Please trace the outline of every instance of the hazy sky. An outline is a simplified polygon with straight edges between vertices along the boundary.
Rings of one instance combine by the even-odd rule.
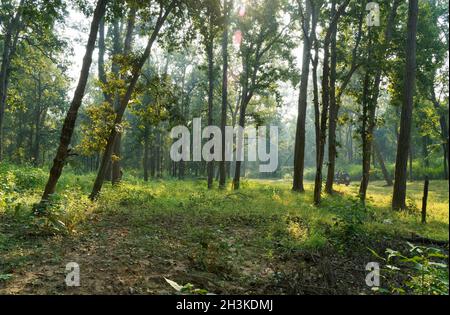
[[[69,58],[70,58],[71,65],[69,69],[69,77],[73,80],[71,84],[72,89],[74,89],[77,83],[78,78],[81,70],[82,62],[85,52],[85,46],[87,42],[90,23],[90,21],[80,12],[71,8],[69,11],[69,15],[66,21],[66,25],[64,25],[60,31],[62,36],[68,40],[69,46],[73,53]]]

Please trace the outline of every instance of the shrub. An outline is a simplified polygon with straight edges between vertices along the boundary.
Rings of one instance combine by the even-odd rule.
[[[403,294],[438,295],[449,295],[449,283],[448,254],[444,253],[441,249],[431,247],[417,246],[407,242],[409,249],[408,253],[403,254],[399,251],[388,249],[386,250],[387,258],[381,257],[373,251],[371,252],[386,263],[384,270],[388,276],[394,276],[400,273],[406,274],[400,286],[392,286],[388,289],[384,289],[380,292]]]

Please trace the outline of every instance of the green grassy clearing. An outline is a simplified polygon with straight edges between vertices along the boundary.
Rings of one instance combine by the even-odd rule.
[[[30,214],[33,203],[38,201],[42,182],[47,174],[38,170],[28,171],[18,169],[0,173],[7,185],[3,184],[0,200],[0,273],[5,279],[0,281],[0,293],[66,294],[95,293],[169,294],[174,292],[164,280],[163,276],[182,284],[191,283],[196,287],[216,293],[241,294],[311,294],[315,293],[370,294],[370,289],[365,284],[365,264],[376,259],[368,248],[382,254],[387,247],[398,249],[406,245],[401,237],[409,237],[412,232],[434,239],[449,240],[448,185],[446,181],[433,181],[430,188],[428,225],[420,224],[421,182],[409,183],[410,211],[397,213],[390,210],[391,187],[383,187],[383,182],[371,183],[368,207],[363,207],[356,197],[357,185],[336,187],[337,193],[333,196],[325,196],[322,206],[318,208],[312,205],[312,183],[307,184],[307,194],[295,194],[290,191],[291,184],[287,181],[244,180],[240,192],[214,190],[208,192],[203,181],[158,181],[146,183],[135,178],[127,178],[120,187],[106,187],[97,203],[91,203],[86,196],[92,182],[92,176],[65,175],[60,186],[61,193],[55,198],[54,215],[46,220],[33,218]],[[81,266],[82,287],[73,289],[64,287],[65,265],[73,260]]]

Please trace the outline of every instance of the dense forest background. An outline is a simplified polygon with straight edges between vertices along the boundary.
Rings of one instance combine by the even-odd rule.
[[[208,120],[209,57],[212,64],[213,107],[212,120],[218,126],[221,118],[222,68],[222,47],[223,9],[217,1],[184,8],[185,3],[176,5],[177,15],[169,16],[159,35],[152,54],[143,67],[139,85],[125,114],[120,154],[115,154],[121,167],[143,176],[146,171],[151,177],[206,176],[206,163],[188,163],[174,166],[169,155],[171,127],[181,124],[187,125],[193,118],[202,117],[205,126]],[[69,106],[75,78],[70,78],[71,62],[79,66],[81,56],[73,56],[71,41],[78,38],[68,38],[64,28],[79,27],[79,32],[87,32],[87,23],[72,26],[70,18],[77,10],[92,11],[89,2],[74,6],[64,1],[25,3],[17,26],[12,19],[19,6],[13,1],[2,1],[2,15],[4,62],[11,58],[7,78],[6,102],[2,106],[2,159],[18,163],[28,163],[38,166],[50,165],[54,156],[63,120]],[[246,106],[246,125],[277,125],[280,129],[280,164],[277,172],[268,176],[275,178],[292,177],[295,157],[294,150],[297,124],[295,95],[300,83],[303,27],[310,29],[301,18],[298,4],[276,1],[271,4],[246,5],[237,2],[229,9],[229,78],[227,104],[227,121],[231,126],[239,123],[240,107]],[[364,84],[364,74],[368,71],[382,71],[379,83],[374,131],[374,146],[371,173],[374,179],[383,179],[381,164],[385,164],[391,178],[394,172],[402,102],[407,24],[407,3],[395,3],[397,12],[389,44],[385,43],[384,33],[392,2],[380,2],[382,26],[367,27],[365,19],[368,12],[362,3],[349,2],[346,15],[340,20],[334,50],[339,113],[336,122],[336,168],[348,172],[354,181],[360,179],[363,156],[361,130],[364,126]],[[438,1],[421,1],[423,15],[418,21],[417,46],[418,88],[414,103],[408,177],[413,180],[429,176],[436,179],[448,178],[447,142],[448,136],[448,76],[447,45],[448,35],[446,3]],[[121,1],[110,6],[100,26],[101,36],[97,42],[85,97],[74,132],[72,146],[77,156],[68,160],[69,165],[78,172],[95,171],[99,166],[109,128],[113,125],[114,112],[104,95],[122,83],[117,73],[124,72],[124,44],[129,18],[126,3]],[[129,39],[133,42],[130,53],[137,55],[145,39],[145,32],[153,27],[146,17],[160,5],[156,3],[149,8],[135,8],[134,25]],[[306,113],[306,153],[304,157],[307,179],[315,179],[315,160],[314,107],[308,105]],[[255,68],[258,81],[248,105],[242,105],[243,67]],[[318,37],[323,36],[329,21],[331,6],[318,5]],[[271,45],[258,65],[242,56],[253,53],[258,44]],[[243,175],[256,178],[261,176],[255,163],[242,163]],[[312,106],[314,85],[308,84],[308,99]],[[8,31],[12,31],[10,39],[9,57],[5,48]],[[259,39],[257,32],[268,31],[267,38]],[[234,174],[232,163],[228,168],[229,175]],[[147,149],[147,163],[143,165],[144,153]],[[326,157],[330,146],[325,146]],[[209,45],[213,50],[208,57]]]

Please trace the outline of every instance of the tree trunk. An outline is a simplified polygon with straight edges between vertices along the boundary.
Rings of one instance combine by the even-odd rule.
[[[353,128],[351,124],[349,125],[348,134],[348,160],[350,164],[353,163]]]
[[[106,48],[105,45],[105,23],[104,18],[102,18],[99,25],[98,50],[98,73],[99,79],[103,86],[104,86],[103,90],[104,100],[110,103],[112,103],[110,94],[105,91],[104,92],[104,88],[106,88],[108,82],[107,81],[107,77],[105,69],[104,60]]]
[[[112,64],[111,69],[112,73],[115,78],[119,77],[120,67],[117,61],[116,62],[116,57],[122,53],[121,38],[121,30],[119,25],[119,21],[116,17],[112,24],[112,31],[113,49]],[[109,103],[110,103],[112,110],[115,110],[120,102],[120,99],[118,91],[114,91],[111,95],[107,95]],[[112,163],[111,159],[108,163],[106,171],[104,180],[112,182]],[[102,78],[104,69],[99,70],[100,81]],[[106,85],[107,81],[102,82]],[[98,46],[101,46],[100,42]],[[105,78],[102,80],[106,80],[106,76]]]
[[[362,166],[363,170],[363,174],[359,191],[360,199],[364,202],[366,198],[368,185],[370,178],[370,172],[372,149],[372,140],[374,136],[374,130],[376,126],[376,113],[381,81],[382,75],[382,67],[377,67],[374,82],[372,96],[367,93],[367,102],[364,104],[366,112],[365,118],[363,121],[363,131],[362,135],[363,149],[363,161]],[[380,63],[387,57],[385,52],[390,44],[395,24],[395,19],[397,14],[397,10],[401,2],[400,0],[394,0],[388,19],[385,31],[385,41],[382,48],[382,54],[379,60]],[[369,62],[373,63],[370,57]]]
[[[94,49],[100,21],[104,15],[108,0],[98,0],[91,25],[89,37],[84,58],[81,72],[77,87],[70,107],[66,116],[62,129],[60,141],[47,184],[46,185],[41,201],[41,205],[44,205],[48,200],[50,195],[54,194],[56,187],[56,185],[61,175],[65,163],[70,153],[69,145],[70,145],[75,126],[76,120],[78,115],[78,111],[81,105],[85,90],[89,74],[90,67],[92,62],[92,56]]]
[[[226,136],[225,132],[227,121],[228,92],[228,37],[229,11],[233,4],[226,0],[225,1],[224,10],[225,14],[224,29],[223,33],[222,46],[223,67],[222,90],[221,126],[222,136],[222,158],[219,167],[219,185],[220,189],[224,189],[226,185],[226,142]]]
[[[404,96],[405,97],[402,109],[400,132],[397,151],[397,155],[395,171],[395,179],[392,206],[394,210],[406,209],[406,194],[407,166],[408,154],[410,149],[413,105],[413,101],[415,92],[416,68],[416,38],[417,30],[418,8],[418,0],[409,0],[408,27],[406,58],[406,67]]]
[[[313,78],[314,110],[315,132],[316,159],[316,168],[318,167],[319,161],[320,136],[320,112],[319,97],[318,74],[319,50],[319,43],[314,33],[315,56],[313,62]],[[316,12],[313,16],[317,16]]]
[[[331,18],[331,22],[326,34],[324,42],[324,53],[322,85],[322,110],[320,124],[320,135],[317,150],[317,166],[314,190],[314,204],[319,205],[321,201],[322,185],[322,180],[323,162],[325,153],[326,133],[327,129],[328,113],[330,101],[330,45],[334,31],[340,18],[349,4],[349,0],[347,0],[341,4],[338,10],[336,12],[336,1],[333,1],[332,6],[333,6],[332,11],[334,13]]]
[[[326,126],[328,118],[329,98],[329,73],[330,69],[329,58],[330,53],[331,25],[327,35],[324,44],[323,74],[322,79],[322,111],[320,117],[320,122],[318,142],[316,150],[317,150],[317,160],[315,181],[314,192],[314,204],[319,205],[321,201],[322,183],[322,174],[324,155],[324,150],[326,139]],[[332,11],[336,10],[335,9],[335,1],[333,1],[333,7]],[[330,34],[330,37],[327,36]]]
[[[214,80],[214,62],[213,58],[214,58],[213,54],[214,48],[214,38],[211,34],[210,37],[207,49],[208,69],[208,126],[213,126],[213,114]],[[213,185],[214,175],[214,162],[210,161],[207,165],[208,183],[208,189],[212,189]],[[210,34],[212,31],[212,25],[210,25]],[[210,140],[213,138],[211,136]]]
[[[121,181],[122,177],[121,163],[120,163],[122,155],[121,152],[122,132],[119,132],[116,137],[113,148],[113,156],[111,169],[112,175],[112,184],[115,185]],[[132,7],[130,10],[128,17],[127,28],[124,45],[123,55],[128,56],[131,51],[133,32],[135,27],[136,13],[136,8]],[[120,110],[120,102],[115,102],[114,110],[117,114]]]
[[[154,29],[148,41],[145,51],[133,68],[130,82],[125,94],[121,100],[121,105],[119,110],[116,114],[114,125],[108,138],[107,143],[98,174],[97,175],[92,191],[90,195],[90,199],[93,200],[97,197],[101,190],[107,168],[113,152],[114,143],[118,134],[120,133],[120,126],[126,109],[134,91],[136,85],[141,73],[142,68],[150,55],[152,47],[159,34],[162,26],[170,13],[178,2],[177,0],[173,0],[164,13],[162,7]]]
[[[150,139],[150,160],[150,176],[153,178],[155,178],[156,174],[155,152],[154,140]],[[150,133],[152,133],[151,131]]]
[[[37,106],[35,114],[35,139],[34,143],[33,162],[36,167],[39,166],[40,150],[40,143],[41,137],[40,139],[41,129],[41,115],[43,111],[42,104],[42,94],[41,77],[41,73],[38,73],[37,92],[38,93],[36,102],[37,102],[36,106]]]
[[[319,141],[317,149],[317,160],[315,181],[314,192],[314,204],[319,205],[321,201],[322,185],[322,175],[324,155],[324,151],[326,139],[326,129],[328,117],[329,99],[329,69],[330,71],[329,62],[329,41],[324,43],[324,58],[323,65],[322,88],[322,110],[320,118],[320,132]]]
[[[366,71],[363,87],[362,108],[363,106],[362,123],[361,133],[362,147],[362,177],[360,185],[359,194],[360,200],[364,202],[366,200],[367,188],[369,183],[370,177],[370,166],[371,150],[372,142],[369,135],[370,133],[368,123],[369,117],[368,119],[369,106],[370,100],[369,99],[370,71]]]
[[[443,141],[442,145],[444,156],[444,171],[445,179],[448,180],[449,178],[449,171],[448,167],[449,155],[449,134],[447,120],[444,114],[440,113],[440,124],[442,141]],[[435,107],[436,111],[441,112],[442,110],[441,106],[438,101],[435,94],[434,89],[432,92],[432,96],[431,100]]]
[[[330,96],[329,121],[328,144],[329,149],[328,152],[328,171],[325,192],[330,195],[333,193],[333,189],[335,169],[335,163],[337,155],[336,140],[336,133],[338,114],[338,108],[336,96],[336,80],[337,76],[336,72],[337,62],[337,44],[336,40],[337,34],[337,25],[335,25],[332,31],[331,44],[331,57],[330,64],[331,62],[330,77]],[[335,10],[332,12],[335,13]]]
[[[429,157],[429,152],[428,148],[429,142],[429,137],[427,136],[423,136],[422,139],[422,146],[423,164],[425,169],[428,170],[429,166],[430,168]]]
[[[409,181],[412,182],[414,181],[413,174],[413,155],[412,144],[410,144],[409,157]]]
[[[305,14],[304,14],[302,23],[303,27],[303,54],[301,78],[298,105],[298,112],[295,147],[294,164],[293,191],[304,192],[304,167],[305,163],[304,159],[305,155],[306,129],[307,98],[308,94],[309,71],[311,55],[310,34],[310,24],[312,12],[311,4],[310,0],[305,0],[306,5]]]
[[[336,53],[337,55],[336,43],[337,29],[334,30],[332,45],[332,67],[331,84],[332,82],[330,97],[330,115],[328,151],[329,153],[328,170],[326,188],[327,194],[332,194],[333,192],[337,153],[336,133],[337,123],[342,96],[353,76],[359,66],[357,61],[359,48],[361,42],[363,30],[363,21],[366,13],[365,8],[365,1],[363,1],[361,13],[359,17],[358,27],[358,31],[356,36],[355,45],[352,52],[352,59],[350,68],[344,77],[341,85],[336,97]],[[353,154],[352,142],[350,154],[352,161],[352,152]],[[349,141],[353,141],[351,137]]]
[[[233,186],[234,190],[239,190],[240,188],[241,169],[242,165],[242,161],[240,161],[239,156],[241,155],[240,152],[237,152],[236,155],[237,156],[235,166],[235,174],[233,182]],[[247,97],[244,96],[248,94],[244,91],[243,93],[244,97],[242,97],[242,102],[240,110],[239,125],[240,127],[245,128],[245,122],[246,110],[248,103],[249,102],[246,102]],[[238,145],[241,149],[243,151],[242,154],[244,154],[244,143],[243,134],[241,138],[239,136],[237,141],[241,141]]]
[[[148,171],[149,163],[149,127],[147,126],[145,126],[144,135],[144,151],[143,164],[144,176],[144,180],[146,183],[149,179],[149,169]]]

